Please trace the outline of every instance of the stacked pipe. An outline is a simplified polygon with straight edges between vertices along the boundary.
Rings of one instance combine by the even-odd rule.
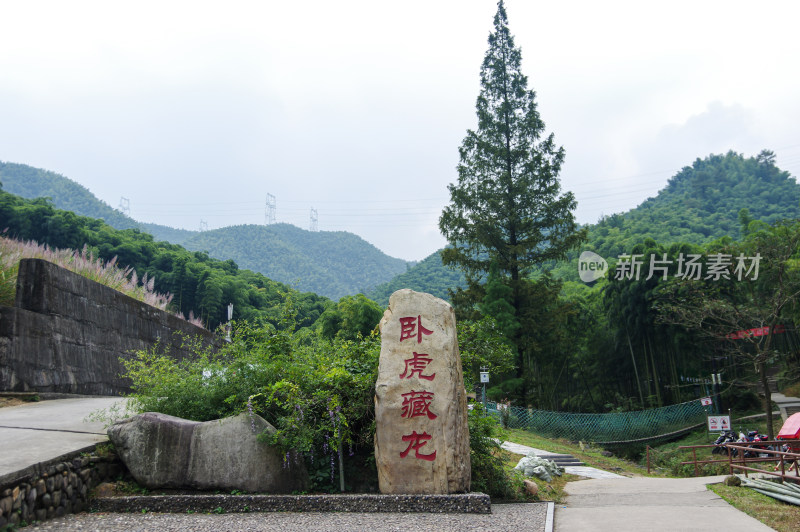
[[[800,486],[788,482],[780,483],[757,479],[742,478],[742,485],[750,488],[758,492],[784,502],[796,505],[800,505]]]

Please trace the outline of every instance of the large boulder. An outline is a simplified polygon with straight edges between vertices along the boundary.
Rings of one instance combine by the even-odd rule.
[[[431,295],[404,289],[391,294],[389,305],[379,325],[382,339],[378,378],[376,383],[375,410],[376,421],[375,454],[380,492],[387,494],[449,494],[469,491],[471,478],[469,435],[467,421],[466,395],[458,346],[454,311],[448,303]]]
[[[285,461],[285,457],[278,449],[258,440],[257,435],[265,431],[272,432],[277,430],[260,416],[247,414],[206,422],[195,422],[159,413],[148,412],[117,422],[108,429],[108,434],[120,457],[134,478],[140,485],[150,488],[188,488],[206,490],[240,490],[249,492],[284,493],[308,490],[310,483],[303,461],[299,456]]]

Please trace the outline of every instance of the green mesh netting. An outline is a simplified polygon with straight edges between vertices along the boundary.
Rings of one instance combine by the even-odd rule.
[[[488,401],[487,408],[490,414],[506,422],[508,428],[519,428],[543,435],[577,441],[583,441],[609,445],[642,442],[650,442],[668,438],[687,430],[705,424],[707,412],[698,399],[688,402],[649,410],[602,414],[556,412],[528,409],[500,404]]]

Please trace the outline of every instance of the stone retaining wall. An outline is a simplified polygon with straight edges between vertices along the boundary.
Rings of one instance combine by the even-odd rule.
[[[0,529],[6,526],[45,520],[88,509],[89,492],[99,484],[116,479],[124,469],[118,458],[113,454],[99,456],[94,445],[84,449],[32,466],[21,471],[0,477]]]
[[[118,395],[129,391],[129,382],[119,376],[123,369],[119,359],[135,351],[150,348],[160,342],[172,356],[181,358],[192,353],[181,346],[185,337],[197,338],[203,345],[212,345],[216,339],[212,333],[105,286],[40,259],[25,259],[20,262],[15,307],[0,307],[0,391],[26,391],[97,395]]]

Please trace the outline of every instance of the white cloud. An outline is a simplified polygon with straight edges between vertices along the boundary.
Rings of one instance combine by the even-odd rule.
[[[195,229],[202,217],[212,226],[262,222],[266,193],[277,195],[279,219],[307,227],[310,207],[318,209],[320,229],[344,229],[355,232],[391,255],[419,260],[445,243],[436,230],[437,214],[448,200],[446,185],[456,179],[457,149],[467,128],[475,127],[474,103],[479,89],[478,74],[495,8],[492,2],[413,0],[399,4],[360,2],[217,2],[17,2],[0,5],[4,25],[0,46],[0,159],[52,169],[81,183],[114,206],[122,195],[131,198],[132,215],[151,221]],[[523,68],[537,94],[543,118],[568,153],[562,183],[577,194],[581,222],[631,207],[658,190],[675,170],[712,151],[776,149],[778,162],[797,175],[800,164],[796,100],[800,77],[795,67],[798,46],[793,27],[800,10],[793,2],[773,2],[757,8],[747,2],[675,2],[665,5],[618,1],[539,4],[508,0],[510,27],[523,51]]]

